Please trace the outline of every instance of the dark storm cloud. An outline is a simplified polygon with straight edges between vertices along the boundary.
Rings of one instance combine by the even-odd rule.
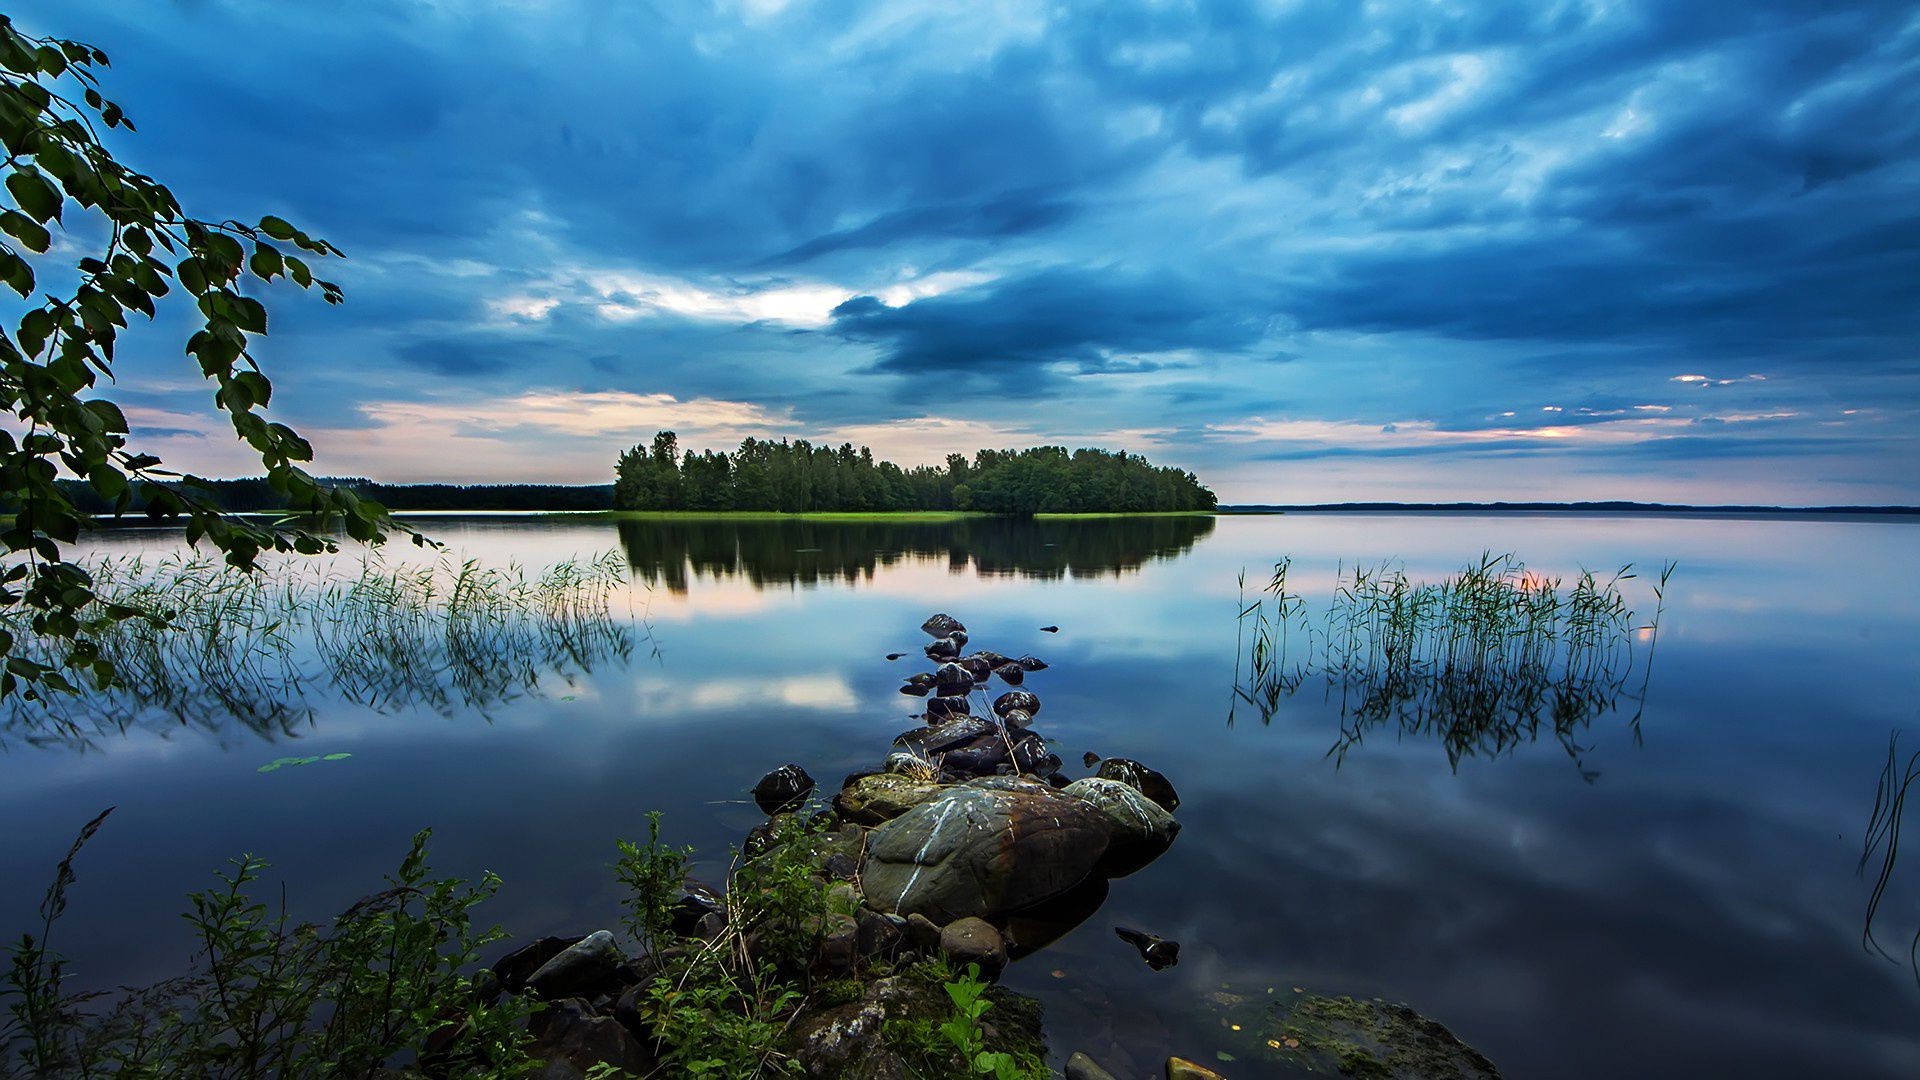
[[[1222,299],[1209,286],[1171,274],[1136,275],[1114,270],[1093,269],[1084,271],[1046,271],[890,308],[871,295],[852,298],[833,311],[832,331],[851,340],[878,344],[883,352],[874,370],[903,374],[959,374],[1010,380],[1036,377],[1044,367],[1063,364],[1085,373],[1151,370],[1159,366],[1156,356],[1183,350],[1237,350],[1256,342],[1264,331],[1264,318]]]

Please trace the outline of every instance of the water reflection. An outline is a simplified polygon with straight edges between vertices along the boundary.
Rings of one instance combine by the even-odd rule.
[[[664,519],[620,522],[619,536],[631,567],[649,583],[683,595],[694,578],[745,579],[760,589],[771,585],[869,582],[878,570],[906,559],[943,559],[956,574],[971,570],[981,575],[1047,579],[1096,577],[1131,572],[1150,562],[1183,555],[1215,528],[1211,516],[1149,516],[1145,517],[1065,519],[966,518],[939,522],[798,520]]]
[[[1581,735],[1596,718],[1632,705],[1628,726],[1638,739],[1664,598],[1674,567],[1669,563],[1651,585],[1654,611],[1644,624],[1629,605],[1623,589],[1637,577],[1629,565],[1604,578],[1583,570],[1569,590],[1561,580],[1531,572],[1510,555],[1488,556],[1435,583],[1415,583],[1399,568],[1340,567],[1329,600],[1317,607],[1293,587],[1291,559],[1278,562],[1268,583],[1248,603],[1242,574],[1238,634],[1240,656],[1228,725],[1243,704],[1269,724],[1284,700],[1313,685],[1339,703],[1340,731],[1327,755],[1340,763],[1377,731],[1439,742],[1453,768],[1466,758],[1499,758],[1548,734],[1558,741],[1588,781],[1599,775],[1585,766]]]
[[[568,679],[632,655],[632,628],[612,617],[611,600],[627,576],[617,554],[595,560],[561,562],[533,575],[516,565],[486,568],[475,561],[392,567],[375,557],[320,573],[246,573],[205,558],[105,558],[88,565],[100,597],[154,616],[110,624],[99,634],[100,655],[113,664],[120,685],[103,688],[83,679],[77,692],[28,702],[17,695],[0,704],[0,748],[10,734],[30,744],[88,748],[97,734],[123,734],[135,726],[220,733],[235,725],[269,738],[292,736],[311,722],[315,703],[332,698],[382,712],[418,707],[445,716],[467,711],[482,714],[553,677]],[[59,645],[34,636],[21,625],[12,627],[24,656],[50,663]]]

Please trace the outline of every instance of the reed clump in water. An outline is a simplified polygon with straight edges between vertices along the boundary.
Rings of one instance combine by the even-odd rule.
[[[1415,582],[1399,567],[1341,565],[1326,603],[1312,606],[1294,587],[1292,559],[1278,561],[1269,580],[1249,602],[1243,572],[1239,613],[1239,655],[1230,724],[1243,704],[1269,724],[1285,700],[1312,684],[1339,700],[1342,732],[1328,753],[1339,760],[1382,727],[1441,741],[1453,766],[1465,757],[1498,757],[1550,731],[1578,762],[1583,750],[1577,735],[1591,720],[1629,701],[1637,707],[1630,721],[1636,737],[1666,588],[1675,567],[1668,563],[1652,585],[1655,613],[1641,624],[1622,590],[1636,576],[1629,565],[1604,578],[1584,570],[1573,583],[1531,572],[1511,555],[1488,555],[1437,582]],[[1639,694],[1629,692],[1636,671],[1640,677]],[[1645,642],[1644,660],[1635,642]]]
[[[429,564],[390,564],[376,556],[315,572],[245,572],[202,557],[108,557],[89,564],[99,597],[149,614],[109,625],[100,634],[100,652],[119,677],[116,686],[81,685],[71,694],[48,694],[43,701],[8,700],[0,713],[0,730],[33,742],[86,746],[90,735],[143,724],[220,731],[235,722],[263,735],[291,734],[311,719],[313,699],[327,695],[383,712],[418,707],[443,713],[489,706],[538,687],[544,677],[572,678],[603,662],[630,658],[635,639],[628,621],[613,616],[613,600],[628,580],[624,560],[612,551],[590,560],[562,562],[540,571],[442,559]],[[17,654],[48,661],[57,643],[35,638],[24,625],[5,627],[16,634]]]

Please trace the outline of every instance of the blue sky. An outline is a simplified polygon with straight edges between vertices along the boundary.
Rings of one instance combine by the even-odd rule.
[[[671,426],[692,446],[729,446],[748,434],[854,441],[908,464],[975,447],[1058,443],[1122,447],[1195,470],[1229,501],[1615,498],[1803,503],[1920,502],[1920,13],[1908,3],[1318,2],[1143,4],[745,2],[710,4],[481,0],[342,2],[34,0],[11,5],[24,27],[87,40],[113,55],[109,89],[141,127],[116,146],[206,216],[284,215],[343,247],[341,309],[270,290],[275,414],[314,438],[319,472],[404,480],[604,482],[618,449]],[[172,464],[226,476],[249,472],[168,325],[129,339],[118,388],[140,435]]]

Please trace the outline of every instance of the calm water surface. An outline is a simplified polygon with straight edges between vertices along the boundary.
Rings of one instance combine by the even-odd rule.
[[[156,725],[75,745],[40,745],[16,722],[0,736],[0,927],[22,929],[77,826],[109,804],[119,810],[84,855],[59,944],[89,986],[152,980],[184,966],[183,898],[228,857],[250,850],[274,861],[303,914],[322,917],[376,886],[420,826],[431,825],[438,868],[506,877],[491,917],[532,934],[608,925],[618,902],[607,871],[614,836],[640,833],[647,809],[664,809],[670,839],[699,846],[710,876],[759,815],[743,793],[768,767],[794,760],[831,788],[847,771],[877,762],[916,704],[895,692],[927,614],[943,609],[967,622],[976,645],[1050,661],[1028,684],[1046,701],[1038,723],[1077,777],[1083,751],[1133,756],[1168,773],[1181,792],[1183,832],[1167,856],[1113,886],[1104,907],[1060,942],[1011,969],[1008,982],[1045,1000],[1055,1053],[1094,1048],[1120,1076],[1145,1076],[1168,1051],[1207,1061],[1230,1043],[1202,1002],[1210,991],[1340,993],[1400,1000],[1441,1021],[1515,1077],[1920,1075],[1920,993],[1911,970],[1863,951],[1859,844],[1894,729],[1920,749],[1920,525],[1880,520],[1521,516],[1294,515],[1279,517],[889,526],[431,520],[430,530],[463,556],[533,565],[620,549],[635,571],[615,610],[636,620],[633,656],[481,706],[373,708],[317,699],[311,720],[270,738],[234,722],[206,731]],[[1677,561],[1646,696],[1575,730],[1576,756],[1552,733],[1493,758],[1450,759],[1435,739],[1379,728],[1336,760],[1341,704],[1310,683],[1265,721],[1243,706],[1228,723],[1236,663],[1237,574],[1261,580],[1278,557],[1292,556],[1296,586],[1323,600],[1339,565],[1395,559],[1415,578],[1438,578],[1492,549],[1551,576]],[[1878,932],[1899,955],[1920,921],[1920,866],[1897,871]],[[1179,966],[1153,973],[1111,933],[1115,923],[1139,926],[1183,942]],[[127,531],[97,540],[100,551],[173,551],[163,534]],[[261,774],[273,757],[335,752],[351,759]],[[1644,579],[1628,595],[1650,610]],[[1228,1074],[1259,1075],[1244,1058]]]

